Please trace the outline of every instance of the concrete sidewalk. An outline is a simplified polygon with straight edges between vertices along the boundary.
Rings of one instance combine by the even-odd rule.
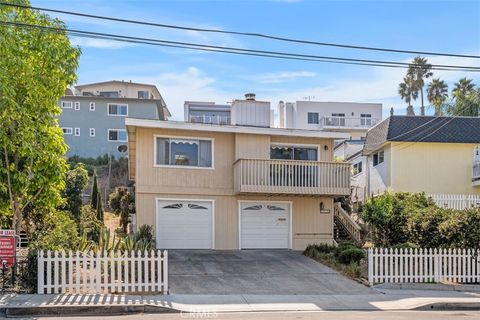
[[[442,291],[406,290],[394,290],[382,289],[379,294],[369,295],[165,295],[71,295],[67,294],[55,295],[6,295],[0,297],[0,310],[8,316],[47,315],[105,315],[133,313],[198,312],[237,312],[260,311],[350,311],[354,310],[379,311],[435,309],[442,310],[480,310],[480,294],[474,293]]]

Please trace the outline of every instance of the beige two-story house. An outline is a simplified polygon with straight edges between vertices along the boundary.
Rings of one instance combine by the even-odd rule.
[[[256,249],[261,248],[302,250],[310,243],[333,243],[333,197],[350,194],[350,163],[333,162],[333,140],[346,138],[345,133],[326,131],[270,128],[270,103],[250,100],[234,100],[231,107],[231,124],[225,125],[126,118],[126,124],[128,133],[130,178],[135,181],[136,199],[136,227],[146,224],[154,227],[157,247],[171,249]]]

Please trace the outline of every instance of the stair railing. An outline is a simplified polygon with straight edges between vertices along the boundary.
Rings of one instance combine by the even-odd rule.
[[[362,243],[361,236],[361,228],[350,216],[341,206],[341,202],[337,202],[334,206],[334,216],[335,218],[347,232],[351,237],[354,240],[358,243]]]

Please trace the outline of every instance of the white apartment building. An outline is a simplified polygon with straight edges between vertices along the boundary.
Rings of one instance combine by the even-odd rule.
[[[302,101],[297,101],[294,103],[280,101],[278,106],[279,124],[279,128],[285,128],[315,130],[331,130],[336,131],[349,132],[352,139],[364,139],[366,135],[367,130],[382,120],[382,104],[378,103],[362,103],[340,102]]]

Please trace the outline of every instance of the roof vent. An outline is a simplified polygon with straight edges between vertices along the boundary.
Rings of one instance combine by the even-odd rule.
[[[245,100],[250,101],[255,101],[256,99],[256,94],[254,93],[246,93],[245,96]]]

